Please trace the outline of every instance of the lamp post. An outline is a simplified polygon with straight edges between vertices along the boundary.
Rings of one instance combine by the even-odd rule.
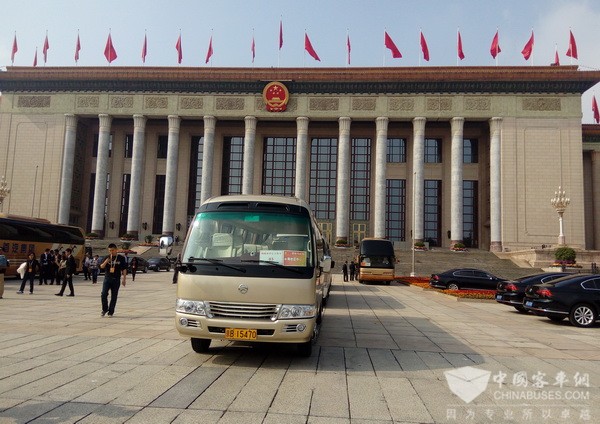
[[[558,245],[565,245],[565,236],[563,230],[563,215],[567,207],[570,203],[570,199],[566,195],[565,191],[559,186],[558,192],[557,190],[554,196],[551,200],[551,204],[556,210],[559,216],[559,228]]]
[[[3,175],[0,179],[0,211],[3,211],[3,202],[10,192],[11,191],[6,180],[4,176]]]

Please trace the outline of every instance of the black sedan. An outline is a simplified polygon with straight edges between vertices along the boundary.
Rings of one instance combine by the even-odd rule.
[[[555,279],[570,275],[571,274],[560,272],[550,272],[546,273],[543,273],[521,277],[517,279],[498,283],[497,285],[495,298],[497,302],[511,306],[521,313],[526,313],[528,312],[523,305],[523,299],[525,296],[525,291],[528,286],[535,284],[540,284],[551,281]]]
[[[591,327],[599,317],[600,303],[600,276],[593,274],[578,274],[560,278],[548,283],[532,285],[526,289],[523,305],[526,309],[555,321],[561,321],[568,317],[572,324],[579,327]]]
[[[166,271],[170,271],[171,267],[171,263],[170,263],[169,259],[168,259],[164,257],[154,257],[148,259],[148,268],[155,271],[165,270]]]
[[[458,269],[453,269],[437,274],[432,274],[429,283],[431,287],[454,290],[463,289],[482,289],[495,290],[498,283],[505,280],[482,270],[470,268],[462,268]]]

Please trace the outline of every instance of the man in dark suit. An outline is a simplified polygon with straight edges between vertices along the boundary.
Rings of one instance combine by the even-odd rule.
[[[48,283],[48,278],[50,275],[50,249],[46,247],[45,252],[41,254],[39,262],[41,267],[40,269],[39,282],[39,286],[43,283],[47,285]]]
[[[63,296],[67,283],[69,284],[70,294],[66,296],[74,296],[74,291],[72,279],[74,274],[76,270],[76,264],[73,256],[72,255],[72,249],[68,248],[65,250],[67,258],[66,261],[65,278],[62,284],[61,291],[55,295],[58,296]]]

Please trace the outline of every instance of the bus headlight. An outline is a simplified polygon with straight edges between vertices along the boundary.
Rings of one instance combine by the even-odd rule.
[[[313,318],[316,314],[316,305],[282,305],[278,315],[278,319],[289,319],[308,318]]]
[[[206,305],[204,301],[198,301],[182,299],[177,299],[176,304],[176,311],[182,313],[192,314],[197,315],[206,316]]]

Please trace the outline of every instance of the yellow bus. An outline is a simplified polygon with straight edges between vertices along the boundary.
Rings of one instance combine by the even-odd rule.
[[[29,252],[33,252],[38,260],[46,248],[53,250],[57,248],[60,252],[70,247],[77,266],[77,270],[81,270],[85,253],[85,238],[83,230],[79,227],[66,225],[52,224],[49,220],[12,215],[0,214],[0,246],[4,249],[4,254],[10,262],[10,266],[6,269],[6,276],[17,276],[17,269],[21,263],[26,261]]]

